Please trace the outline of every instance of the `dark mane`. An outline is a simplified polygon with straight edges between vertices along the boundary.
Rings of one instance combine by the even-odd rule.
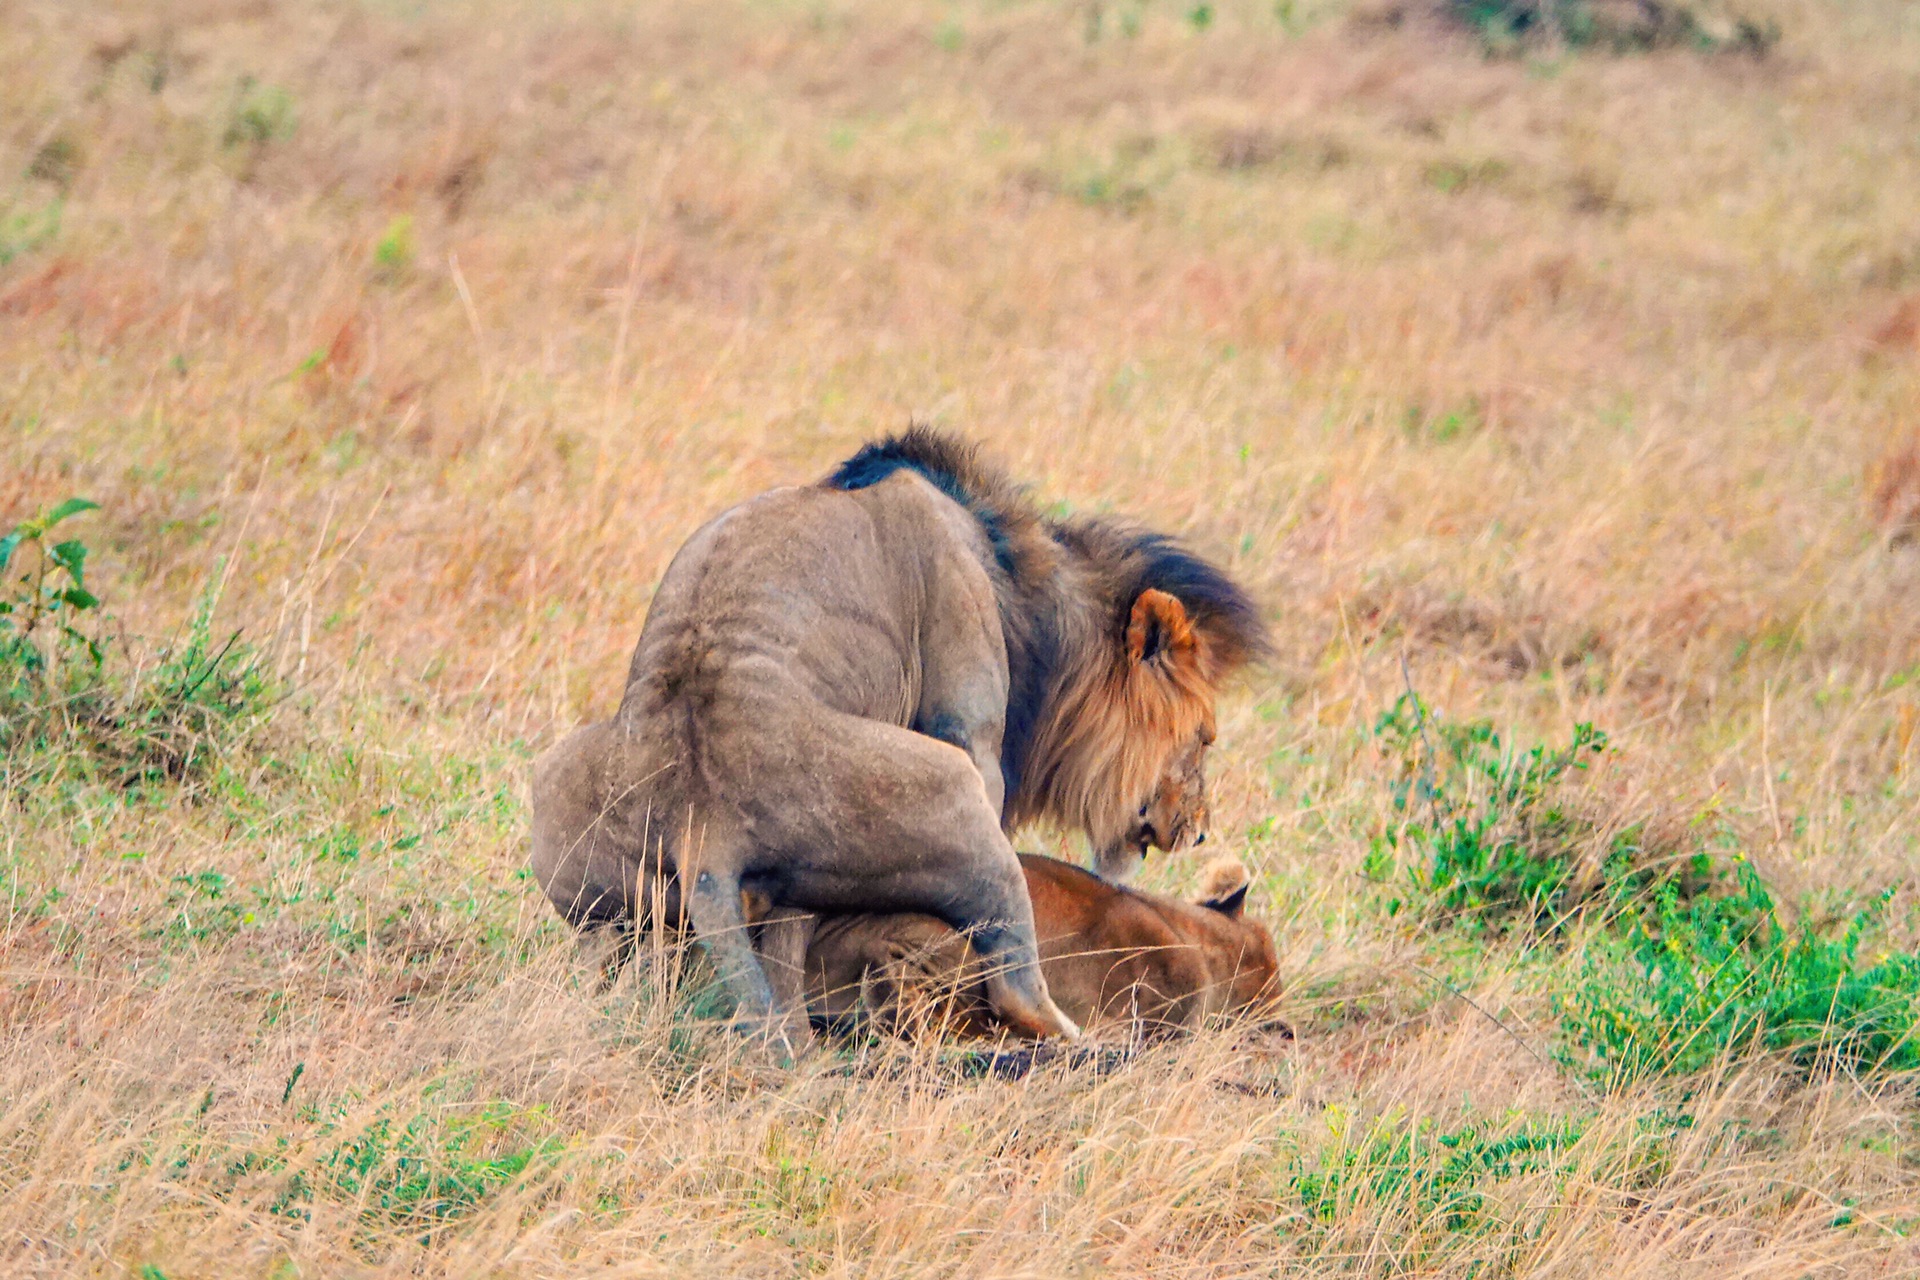
[[[914,471],[972,514],[985,530],[1000,569],[1015,579],[1030,579],[1051,570],[1051,538],[1023,488],[980,459],[975,446],[925,425],[914,425],[904,432],[868,444],[838,466],[823,483],[842,490],[857,490],[879,483],[902,469]]]

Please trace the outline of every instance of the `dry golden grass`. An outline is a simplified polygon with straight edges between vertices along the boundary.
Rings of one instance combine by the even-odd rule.
[[[1920,24],[1905,0],[1749,0],[1785,37],[1768,59],[1690,53],[1487,61],[1469,39],[1332,0],[1220,2],[1202,31],[1183,5],[791,2],[638,7],[601,0],[173,0],[159,5],[13,0],[0,27],[0,526],[76,492],[104,508],[73,523],[120,627],[164,640],[204,588],[296,692],[197,781],[135,793],[10,760],[0,810],[0,1270],[13,1276],[954,1275],[1909,1276],[1920,1272],[1920,1178],[1911,1087],[1793,1079],[1765,1061],[1601,1100],[1544,1060],[1554,1020],[1519,949],[1436,939],[1384,914],[1359,860],[1395,817],[1368,728],[1409,677],[1432,704],[1544,738],[1589,719],[1615,735],[1588,802],[1620,824],[1729,833],[1787,896],[1915,889],[1920,650],[1914,439],[1920,423]],[[521,867],[528,759],[558,732],[609,709],[658,572],[701,518],[768,485],[806,477],[914,414],[973,433],[1051,498],[1136,512],[1227,558],[1271,606],[1281,657],[1222,707],[1215,829],[1250,865],[1293,983],[1294,1045],[1225,1030],[1106,1070],[1051,1065],[1020,1081],[963,1079],[930,1048],[821,1056],[782,1071],[707,1028],[658,972],[596,997]],[[1548,1135],[1541,1156],[1451,1201],[1443,1133]]]

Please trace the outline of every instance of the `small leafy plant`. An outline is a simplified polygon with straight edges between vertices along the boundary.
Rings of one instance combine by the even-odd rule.
[[[1541,925],[1566,911],[1575,877],[1577,840],[1588,827],[1564,808],[1559,784],[1607,747],[1607,735],[1590,724],[1578,724],[1565,747],[1536,746],[1524,753],[1510,749],[1487,721],[1457,722],[1433,715],[1416,693],[1408,692],[1377,719],[1373,736],[1398,770],[1392,784],[1394,810],[1403,820],[1376,841],[1366,867],[1371,878],[1388,879],[1398,865],[1411,894],[1392,903],[1396,914],[1405,907],[1481,931]]]
[[[54,527],[80,513],[97,509],[97,504],[75,496],[22,522],[0,539],[0,578],[4,578],[4,590],[0,590],[0,661],[22,673],[37,673],[46,666],[47,654],[33,636],[43,625],[84,648],[97,666],[103,657],[99,644],[75,625],[78,614],[98,609],[100,602],[85,586],[86,545],[75,538],[51,544],[47,539]],[[18,572],[13,558],[25,548],[35,553],[23,572]]]
[[[263,720],[278,699],[277,685],[234,632],[217,641],[213,631],[214,590],[202,593],[184,637],[135,662],[127,639],[110,640],[94,618],[103,606],[86,582],[89,547],[78,539],[52,541],[54,527],[98,504],[74,497],[24,522],[0,539],[0,747],[16,757],[17,777],[43,780],[66,774],[97,778],[127,787],[196,775],[214,752]]]

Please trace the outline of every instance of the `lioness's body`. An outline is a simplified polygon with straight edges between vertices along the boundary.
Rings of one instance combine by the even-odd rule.
[[[688,920],[750,1020],[782,1013],[744,926],[742,891],[788,913],[920,912],[971,932],[974,947],[997,963],[987,985],[997,1015],[1033,1035],[1076,1031],[1046,993],[1025,882],[1003,828],[1041,816],[1087,831],[1104,865],[1129,871],[1151,842],[1168,848],[1201,832],[1172,833],[1154,787],[1183,750],[1198,767],[1212,734],[1216,682],[1264,645],[1264,628],[1244,593],[1214,568],[1161,536],[1097,518],[1052,522],[960,442],[920,429],[863,449],[818,485],[776,490],[724,513],[694,533],[667,569],[647,615],[618,713],[563,740],[537,766],[534,785],[533,870],[552,903],[574,924]]]
[[[1079,868],[1045,857],[1019,856],[1034,912],[1042,968],[1051,996],[1063,1011],[1085,1029],[1125,1022],[1151,1029],[1193,1029],[1210,1017],[1259,1008],[1273,997],[1278,965],[1269,931],[1241,913],[1246,881],[1196,904],[1113,885]],[[980,982],[980,960],[963,935],[929,915],[900,914],[839,917],[822,920],[807,955],[808,1007],[814,1019],[841,1026],[864,1012],[892,1020],[911,1012],[961,1034],[991,1034],[999,1030]]]

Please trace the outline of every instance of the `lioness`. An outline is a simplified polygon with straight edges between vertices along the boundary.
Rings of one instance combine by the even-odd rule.
[[[1152,1032],[1196,1028],[1208,1016],[1261,1010],[1276,996],[1277,958],[1268,929],[1242,914],[1250,879],[1243,865],[1221,858],[1206,869],[1202,898],[1195,904],[1110,884],[1069,863],[1022,853],[1021,862],[1034,911],[1043,973],[1055,1003],[1083,1028],[1128,1021]],[[807,1008],[815,1020],[843,1030],[869,1014],[890,1025],[910,1017],[962,1035],[990,1035],[1001,1029],[984,990],[984,966],[964,935],[932,916],[901,914],[832,917],[821,921],[806,957]]]
[[[552,902],[576,926],[643,918],[656,898],[669,921],[688,920],[750,1022],[784,1017],[744,927],[743,890],[800,912],[923,912],[966,931],[992,968],[986,994],[1000,1019],[1030,1035],[1078,1032],[1046,991],[1026,885],[1005,831],[1039,817],[1085,831],[1108,874],[1128,872],[1148,844],[1179,841],[1152,824],[1156,782],[1183,751],[1197,762],[1213,735],[1217,684],[1267,646],[1264,625],[1248,596],[1221,571],[1162,536],[1103,518],[1045,519],[1017,488],[950,437],[919,427],[862,449],[819,484],[775,490],[724,513],[697,531],[672,561],[653,598],[615,718],[564,738],[535,767],[532,869]]]

